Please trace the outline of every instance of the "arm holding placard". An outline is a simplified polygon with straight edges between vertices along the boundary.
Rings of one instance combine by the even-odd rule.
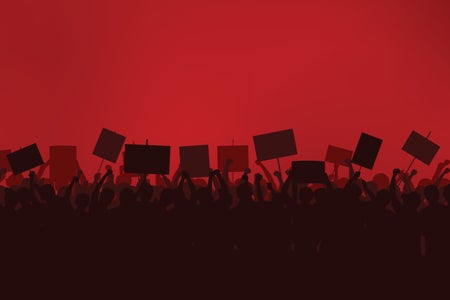
[[[212,196],[212,186],[213,182],[214,174],[211,168],[209,174],[208,178],[208,182],[207,186],[208,194],[211,198]]]
[[[349,178],[353,178],[355,174],[355,173],[351,159],[346,159],[345,162],[347,165],[349,169]]]
[[[181,176],[181,166],[179,165],[172,177],[172,184],[168,186],[170,187],[171,186],[175,187],[177,186]]]
[[[181,176],[188,184],[189,189],[191,193],[191,195],[195,193],[196,191],[196,189],[194,183],[193,183],[191,178],[187,172],[186,171],[182,171],[184,172],[181,172]]]
[[[279,172],[278,170],[274,172],[274,176],[277,178],[279,185],[278,191],[279,190],[281,190],[283,186],[283,181],[280,171]]]
[[[338,173],[340,164],[338,163],[334,163],[333,166],[333,174],[332,172],[333,178],[333,182],[336,183],[337,183],[339,179],[339,174],[338,176],[339,172]]]
[[[286,179],[286,180],[282,186],[281,190],[282,194],[287,195],[288,193],[290,183],[291,185],[292,179],[292,173],[290,172],[286,175],[288,175]]]
[[[272,186],[275,186],[275,183],[272,175],[264,165],[263,163],[259,161],[255,161],[255,164],[259,166],[262,169],[265,176],[267,180],[267,182],[272,184]]]
[[[223,171],[223,178],[225,181],[225,182],[229,184],[230,183],[229,176],[229,169],[231,165],[233,162],[233,160],[229,158],[227,158],[225,162],[224,168]]]
[[[359,178],[361,173],[358,170],[356,173],[355,171],[352,177],[350,177],[350,178],[346,184],[344,188],[346,190],[347,190],[352,186],[350,185],[356,184],[356,182]]]
[[[38,171],[35,178],[40,179],[47,168],[49,166],[50,162],[48,160],[47,162],[43,164],[40,166],[39,167]]]
[[[38,189],[36,185],[36,174],[34,171],[30,171],[29,174],[29,178],[31,194],[31,200],[33,204],[37,204],[41,202],[40,196],[38,192]]]

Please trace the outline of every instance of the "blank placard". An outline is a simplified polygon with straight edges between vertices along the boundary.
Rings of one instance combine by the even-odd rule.
[[[231,159],[233,161],[229,167],[229,172],[242,172],[246,170],[249,166],[249,162],[248,145],[234,145],[232,146],[218,146],[217,149],[218,166],[219,170],[224,170],[225,164],[227,159]]]
[[[295,139],[293,129],[286,130],[275,132],[259,135],[254,136],[253,138],[257,159],[257,160],[261,161],[273,159],[287,156],[296,155],[297,151]]]
[[[431,141],[427,138],[414,131],[412,132],[402,148],[402,150],[413,156],[415,158],[419,160],[428,165],[431,163],[436,154],[440,148],[440,146]]]
[[[11,153],[7,155],[7,158],[14,174],[16,175],[34,168],[44,163],[43,162],[41,155],[38,148],[36,144],[33,144],[28,146],[17,151]]]
[[[61,146],[50,146],[49,151],[50,157],[50,161],[49,172],[51,181],[55,183],[56,188],[68,184],[77,173],[77,150],[76,146]]]
[[[209,158],[209,150],[208,145],[196,145],[194,146],[183,146],[179,148],[180,160],[180,166],[182,171],[186,171],[191,177],[208,177],[210,169]]]
[[[125,144],[124,163],[124,170],[126,173],[147,174],[169,174],[170,158],[170,146],[150,145],[145,145]]]
[[[330,145],[329,144],[327,151],[325,159],[325,161],[330,162],[335,164],[346,165],[345,160],[349,159],[349,161],[352,157],[353,153],[353,151],[338,147]]]
[[[101,158],[109,161],[115,163],[117,160],[121,150],[126,138],[123,136],[105,128],[103,128],[100,134],[93,152],[93,154]]]
[[[359,140],[355,151],[352,160],[352,162],[368,169],[372,169],[377,157],[382,144],[382,140],[380,139],[365,133],[362,133]]]
[[[320,183],[324,182],[325,170],[325,161],[310,161],[304,160],[306,161],[293,161],[291,170],[292,174],[292,178],[294,182],[299,183]]]

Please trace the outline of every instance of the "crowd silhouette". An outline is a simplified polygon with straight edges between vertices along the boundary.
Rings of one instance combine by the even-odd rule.
[[[450,259],[450,184],[446,178],[448,161],[440,163],[433,178],[413,183],[416,170],[406,173],[395,168],[390,175],[378,174],[369,180],[353,170],[351,161],[347,161],[348,177],[339,177],[339,165],[335,165],[333,174],[323,174],[323,182],[319,184],[295,184],[288,169],[285,174],[269,171],[262,162],[255,162],[260,172],[244,171],[235,182],[230,179],[228,169],[232,161],[228,160],[224,170],[212,170],[206,180],[191,178],[187,172],[178,169],[171,178],[158,174],[156,184],[150,184],[147,175],[126,174],[121,166],[117,177],[109,165],[90,182],[80,169],[71,181],[56,190],[42,175],[48,164],[44,164],[37,173],[31,172],[26,176],[8,175],[5,169],[0,170],[0,232],[2,243],[0,250],[2,259],[0,296],[6,298],[39,297],[72,298],[285,298],[301,297],[316,298],[431,298],[448,296],[448,286]],[[138,176],[137,184],[132,186],[133,176]]]

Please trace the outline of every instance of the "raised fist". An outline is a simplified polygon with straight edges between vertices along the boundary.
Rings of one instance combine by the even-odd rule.
[[[417,175],[418,171],[415,169],[414,168],[411,172],[411,177]]]
[[[393,170],[393,175],[396,176],[399,174],[400,174],[400,169],[396,168]]]
[[[361,172],[360,171],[356,171],[354,175],[355,178],[359,178],[361,174]]]
[[[257,173],[256,173],[254,177],[255,181],[256,182],[260,182],[263,178],[261,174]]]
[[[281,173],[279,171],[275,171],[273,174],[274,176],[279,177],[281,176]]]

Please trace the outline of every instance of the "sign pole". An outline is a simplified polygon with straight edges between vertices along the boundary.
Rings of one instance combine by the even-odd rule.
[[[278,170],[280,174],[280,175],[282,179],[282,175],[280,163],[280,159],[278,158],[277,157]]]
[[[97,173],[100,173],[102,165],[103,165],[104,161],[104,159],[102,159],[100,163],[99,167],[97,171]]]
[[[410,163],[408,167],[404,173],[407,174],[408,174],[409,171],[416,160],[415,156]],[[397,182],[397,186],[401,183],[401,179],[399,178]],[[431,131],[429,131],[426,137],[427,138],[429,138],[430,134],[431,136]]]

